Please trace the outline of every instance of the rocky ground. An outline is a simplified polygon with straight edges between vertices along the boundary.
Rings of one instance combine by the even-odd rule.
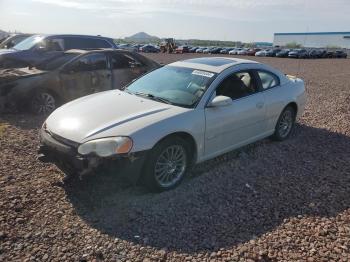
[[[69,183],[61,182],[64,174],[53,165],[40,163],[36,159],[36,150],[39,143],[37,134],[43,118],[26,115],[0,115],[0,261],[350,261],[350,60],[297,60],[270,58],[259,58],[258,60],[279,68],[286,73],[298,75],[307,81],[308,105],[289,140],[281,143],[265,140],[197,166],[192,172],[191,177],[175,190],[159,194],[151,194],[141,187],[132,187],[114,178],[112,174],[103,172],[83,180]],[[157,54],[148,56],[165,63],[189,57],[192,55],[173,55]]]

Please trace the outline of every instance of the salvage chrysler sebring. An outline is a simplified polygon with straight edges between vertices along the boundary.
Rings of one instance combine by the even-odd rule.
[[[54,111],[46,120],[41,131],[40,158],[44,161],[53,162],[63,169],[80,175],[89,173],[102,165],[115,164],[123,170],[128,170],[125,174],[138,181],[144,181],[152,190],[163,191],[173,188],[179,184],[191,166],[237,148],[270,136],[277,140],[285,140],[290,134],[296,118],[302,114],[306,100],[304,82],[300,79],[290,76],[286,76],[279,71],[266,65],[251,61],[232,58],[197,58],[176,62],[153,71],[133,82],[123,91],[119,90],[108,91],[86,96],[68,103]]]

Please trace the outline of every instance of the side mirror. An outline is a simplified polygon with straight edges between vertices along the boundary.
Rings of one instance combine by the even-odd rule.
[[[42,53],[46,52],[47,51],[48,51],[46,47],[41,45],[36,47],[35,46],[35,51],[41,54]]]
[[[232,99],[230,97],[224,96],[216,96],[208,105],[208,107],[221,107],[228,106],[232,105]]]
[[[129,64],[130,68],[134,68],[142,66],[141,65],[141,63],[137,62],[129,62]]]
[[[72,67],[68,66],[65,67],[61,69],[61,73],[67,74],[71,74],[74,73],[74,69]]]

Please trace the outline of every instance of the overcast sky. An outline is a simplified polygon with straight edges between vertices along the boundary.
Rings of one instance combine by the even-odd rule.
[[[191,38],[217,40],[264,41],[273,41],[273,32],[302,32],[325,31],[350,31],[350,0],[0,0],[0,29],[4,30],[45,33],[73,33],[97,35],[98,34],[115,38],[128,36],[141,31],[161,37],[174,37],[178,39],[187,39]]]

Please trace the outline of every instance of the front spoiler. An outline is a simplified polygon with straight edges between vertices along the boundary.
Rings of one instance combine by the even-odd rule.
[[[53,163],[67,175],[70,176],[78,175],[80,178],[86,175],[98,173],[98,169],[105,168],[111,169],[115,173],[122,176],[134,184],[139,180],[141,168],[144,164],[148,151],[139,152],[105,158],[99,157],[95,155],[85,156],[78,154],[76,148],[62,143],[53,138],[52,136],[43,130],[42,129],[40,134],[41,138],[41,144],[38,151],[38,160],[47,163]]]

